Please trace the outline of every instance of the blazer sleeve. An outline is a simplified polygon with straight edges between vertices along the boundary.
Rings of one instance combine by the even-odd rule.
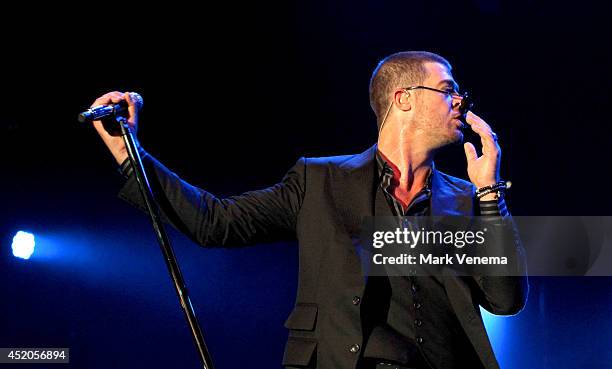
[[[487,226],[491,232],[502,236],[492,243],[503,250],[496,255],[506,255],[512,262],[508,265],[505,275],[497,275],[499,266],[492,266],[496,273],[485,273],[474,276],[480,295],[479,304],[488,311],[497,315],[511,315],[519,313],[524,307],[527,301],[529,289],[525,251],[511,215],[508,213],[504,216],[493,216],[481,223]]]
[[[146,152],[141,151],[141,155],[154,196],[160,208],[162,218],[201,246],[238,246],[295,237],[295,230],[298,213],[301,207],[305,191],[305,176],[306,158],[300,158],[279,183],[265,189],[247,192],[240,195],[226,198],[219,198],[204,190],[188,184]],[[134,174],[131,174],[118,196],[141,210],[147,211]]]

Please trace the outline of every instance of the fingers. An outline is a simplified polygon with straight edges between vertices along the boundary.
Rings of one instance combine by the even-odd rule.
[[[468,162],[470,162],[477,159],[478,155],[476,149],[472,143],[468,142],[467,142],[465,143],[464,144],[464,149],[466,156]]]
[[[469,111],[466,116],[466,121],[471,127],[474,132],[480,136],[483,149],[483,153],[488,154],[493,154],[497,155],[499,153],[500,149],[499,145],[497,141],[497,136],[492,130],[490,126],[481,118],[475,114],[473,112]]]
[[[112,91],[101,96],[95,100],[91,107],[105,105],[116,104],[125,101],[128,106],[128,124],[135,130],[137,126],[138,116],[138,111],[141,103],[135,96],[136,94],[132,92],[126,92]],[[100,121],[94,121],[94,127],[103,135],[104,130]]]
[[[112,103],[116,103],[120,102],[123,98],[123,94],[117,91],[113,91],[105,94],[96,99],[91,106],[92,107],[103,105],[108,105]],[[106,142],[112,139],[112,136],[108,133],[104,127],[102,122],[99,120],[93,122],[94,127],[98,133],[103,139]]]
[[[491,135],[492,131],[491,127],[481,118],[469,110],[466,116],[466,123],[468,123],[472,128],[475,132],[477,128],[480,128],[482,132],[489,133],[487,134]]]
[[[123,96],[126,101],[128,104],[128,112],[131,119],[130,118],[130,123],[134,124],[136,119],[138,110],[139,108],[139,104],[137,100],[134,96],[134,93],[130,92],[125,92]]]
[[[124,100],[124,93],[116,91],[114,91],[103,95],[94,101],[94,103],[90,106],[92,107],[102,105],[107,105],[113,103],[118,103],[123,100]]]

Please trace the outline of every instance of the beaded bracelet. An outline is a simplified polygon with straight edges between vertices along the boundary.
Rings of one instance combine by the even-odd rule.
[[[491,193],[496,192],[497,194],[497,198],[500,198],[504,196],[506,190],[511,187],[511,181],[500,181],[495,184],[476,189],[476,197],[479,199]]]

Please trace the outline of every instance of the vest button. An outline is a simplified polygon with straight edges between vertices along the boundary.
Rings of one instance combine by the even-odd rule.
[[[349,351],[352,353],[358,353],[360,350],[360,345],[358,344],[354,344],[350,346]]]
[[[355,305],[359,305],[359,304],[361,300],[359,296],[354,296],[352,300],[352,304]]]
[[[424,343],[423,342],[423,338],[421,337],[416,337],[416,342],[420,344]]]
[[[415,319],[414,324],[419,327],[421,326],[423,322],[421,322],[423,321],[419,319]]]
[[[418,310],[419,309],[423,306],[422,305],[420,302],[417,302],[413,303],[414,308]]]

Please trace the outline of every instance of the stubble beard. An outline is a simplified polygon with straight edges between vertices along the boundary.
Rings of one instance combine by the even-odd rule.
[[[462,131],[448,127],[452,124],[447,117],[438,116],[433,119],[429,118],[424,118],[415,122],[415,126],[421,131],[427,143],[427,146],[434,150],[436,150],[445,146],[453,144],[462,144],[464,136]]]

